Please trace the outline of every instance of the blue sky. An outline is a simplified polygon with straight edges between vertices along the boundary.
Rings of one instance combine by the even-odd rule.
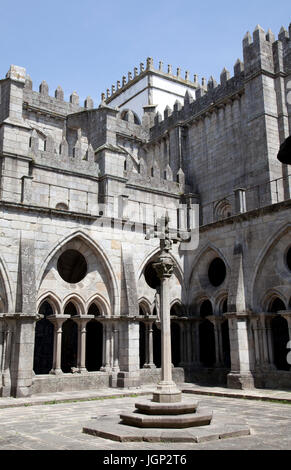
[[[291,9],[290,0],[258,0],[239,2],[227,0],[198,2],[193,0],[149,0],[145,1],[121,0],[57,0],[15,0],[11,2],[0,0],[1,11],[0,24],[0,77],[4,77],[11,64],[20,65],[26,68],[33,81],[33,89],[38,90],[41,80],[47,80],[52,97],[57,86],[62,85],[66,100],[75,89],[83,102],[87,95],[91,95],[96,106],[100,101],[100,94],[142,62],[149,56],[153,57],[156,67],[160,59],[164,62],[164,69],[171,63],[175,72],[179,65],[184,76],[185,70],[189,70],[192,78],[194,73],[209,78],[212,74],[219,82],[219,76],[224,66],[233,74],[233,66],[238,57],[242,59],[242,38],[248,30],[252,33],[258,23],[266,30],[270,27],[277,37],[280,28],[283,24],[287,29],[291,19]]]

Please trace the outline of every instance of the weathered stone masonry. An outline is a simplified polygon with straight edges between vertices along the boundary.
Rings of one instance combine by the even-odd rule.
[[[24,68],[12,65],[4,79],[0,80],[0,155],[1,159],[0,236],[0,396],[25,396],[32,393],[111,386],[129,387],[158,381],[160,370],[159,285],[151,266],[159,255],[159,240],[146,238],[145,223],[155,226],[167,209],[172,230],[193,228],[192,216],[185,217],[181,207],[199,204],[199,244],[195,252],[183,251],[177,243],[173,249],[174,274],[169,281],[174,381],[182,380],[228,384],[233,387],[290,387],[291,374],[287,360],[287,343],[291,338],[291,251],[290,178],[287,167],[276,160],[280,144],[291,134],[291,114],[287,96],[291,81],[291,49],[290,34],[282,27],[277,40],[270,30],[266,33],[258,26],[251,37],[248,32],[243,41],[243,61],[236,61],[233,78],[224,68],[218,85],[213,77],[200,83],[196,74],[192,82],[188,71],[183,79],[180,68],[175,76],[170,65],[166,73],[161,62],[156,70],[152,58],[110,89],[97,108],[89,96],[82,107],[75,91],[66,103],[61,86],[50,96],[47,82],[42,82],[37,93]]]

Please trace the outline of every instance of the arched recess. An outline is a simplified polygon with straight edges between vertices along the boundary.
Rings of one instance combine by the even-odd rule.
[[[71,303],[73,304],[76,310],[76,315],[85,315],[86,312],[84,299],[79,295],[75,294],[70,294],[64,298],[62,305],[62,311],[65,312],[68,304]]]
[[[142,310],[142,315],[149,316],[152,314],[151,310],[151,306],[150,302],[147,298],[143,297],[140,297],[138,301],[139,307],[139,311]]]
[[[37,303],[37,310],[39,310],[41,306],[41,304],[45,301],[49,302],[53,310],[53,315],[60,315],[62,312],[62,304],[60,299],[53,292],[47,291],[49,292],[46,292],[38,298]]]
[[[290,366],[287,361],[287,344],[289,341],[289,336],[288,323],[286,319],[277,313],[285,310],[286,308],[285,304],[281,298],[277,297],[273,297],[270,302],[268,310],[270,312],[275,313],[274,317],[270,321],[273,343],[273,348],[274,364],[278,370],[290,370]]]
[[[72,248],[80,251],[85,257],[88,264],[88,273],[80,283],[74,284],[78,289],[80,285],[86,284],[88,277],[96,267],[91,267],[97,263],[100,267],[99,273],[102,282],[99,283],[104,291],[101,293],[108,295],[108,300],[110,304],[110,310],[109,314],[117,316],[120,314],[119,309],[119,291],[117,279],[110,261],[104,249],[88,235],[80,231],[76,231],[63,239],[55,246],[45,258],[41,264],[41,268],[37,275],[37,287],[38,291],[41,291],[48,272],[50,271],[50,275],[54,281],[58,280],[63,284],[66,282],[61,279],[57,270],[57,258],[65,251]],[[88,256],[90,252],[92,256]],[[97,283],[97,291],[98,289],[98,281]]]
[[[66,315],[70,315],[70,318],[63,323],[62,328],[62,339],[61,362],[61,368],[64,373],[70,373],[72,367],[77,367],[78,341],[78,327],[77,323],[73,320],[74,316],[78,315],[77,307],[75,302],[70,301],[65,304],[64,313]]]
[[[13,293],[11,287],[11,283],[9,278],[8,273],[9,272],[3,259],[0,256],[0,291],[1,305],[1,309],[0,313],[8,312],[13,311],[14,299]]]
[[[100,312],[100,316],[110,317],[110,305],[105,297],[98,293],[99,294],[95,294],[91,297],[89,299],[86,303],[86,308],[84,309],[88,312],[92,304],[96,304]]]
[[[230,267],[228,262],[221,250],[213,245],[212,243],[208,242],[199,252],[194,259],[192,263],[192,268],[187,283],[187,289],[188,295],[187,304],[192,305],[194,300],[199,294],[199,292],[205,292],[208,297],[216,296],[218,289],[224,291],[226,290],[230,273]],[[222,282],[217,285],[213,285],[210,281],[209,276],[209,269],[211,264],[216,258],[220,259],[225,265],[225,276]]]
[[[33,370],[36,375],[43,374],[48,374],[52,370],[53,362],[54,333],[54,328],[53,324],[49,321],[47,317],[55,314],[55,305],[48,296],[47,298],[43,299],[39,307],[38,313],[44,317],[41,320],[37,321],[35,328],[34,359]]]
[[[205,299],[200,306],[200,317],[204,320],[199,324],[200,356],[200,361],[204,367],[212,367],[215,362],[215,344],[214,327],[212,323],[205,317],[213,315],[213,310],[212,305],[209,299]]]
[[[97,319],[104,315],[101,309],[99,299],[96,299],[90,303],[87,313],[89,315],[94,315],[94,319],[89,321],[86,326],[87,333],[86,334],[86,368],[88,372],[95,371],[99,371],[102,365],[103,339],[103,324]]]
[[[256,311],[266,311],[266,292],[272,291],[280,293],[287,299],[291,296],[291,271],[288,267],[286,260],[286,252],[290,246],[291,230],[291,225],[289,222],[280,229],[276,229],[268,239],[254,263],[254,271],[250,281],[249,288],[251,296],[251,307]]]

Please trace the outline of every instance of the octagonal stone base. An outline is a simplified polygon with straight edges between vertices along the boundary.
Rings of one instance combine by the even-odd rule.
[[[120,415],[121,421],[124,425],[125,424],[142,428],[165,428],[163,429],[172,428],[176,429],[193,427],[198,426],[205,426],[210,424],[212,419],[212,413],[207,410],[200,410],[195,413],[191,413],[175,415],[146,415],[134,412],[133,413],[123,414]]]
[[[213,417],[211,424],[207,426],[197,427],[192,427],[180,429],[148,428],[139,428],[123,424],[122,425],[118,416],[101,416],[103,417],[93,419],[83,427],[83,433],[102,438],[120,442],[186,442],[196,443],[227,438],[245,436],[250,435],[250,428],[242,419],[240,423],[233,423],[234,420],[230,417]]]
[[[141,412],[146,414],[155,415],[176,415],[190,413],[195,413],[198,405],[198,401],[195,401],[187,397],[182,399],[183,401],[176,403],[166,403],[154,402],[150,399],[146,399],[139,402],[135,404],[136,409]]]

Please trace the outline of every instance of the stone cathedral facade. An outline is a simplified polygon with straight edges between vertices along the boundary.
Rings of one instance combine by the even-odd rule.
[[[188,250],[186,244],[175,243],[171,252],[175,266],[170,288],[173,374],[176,381],[215,384],[238,388],[255,387],[291,388],[291,376],[288,343],[291,339],[291,209],[289,168],[276,160],[280,145],[291,133],[291,31],[281,27],[278,38],[258,26],[251,36],[248,32],[243,41],[243,60],[235,62],[233,74],[223,68],[218,84],[212,76],[208,81],[160,64],[156,67],[151,57],[102,95],[101,104],[95,107],[89,96],[81,106],[76,91],[67,103],[60,86],[51,97],[46,81],[34,92],[32,81],[24,68],[12,65],[0,85],[0,396],[26,396],[34,393],[109,387],[130,387],[158,382],[160,371],[159,281],[152,266],[159,253],[159,239],[150,236],[168,211],[172,231],[194,233],[199,224],[199,239],[194,249]]]

